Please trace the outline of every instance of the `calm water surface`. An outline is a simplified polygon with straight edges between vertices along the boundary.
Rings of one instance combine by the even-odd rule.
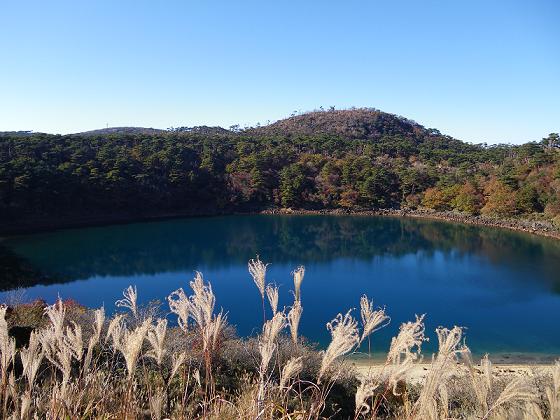
[[[104,304],[108,311],[114,310],[114,301],[120,298],[122,290],[131,284],[137,284],[141,301],[161,300],[178,287],[187,288],[195,270],[203,272],[205,279],[211,281],[217,297],[217,305],[223,307],[241,335],[257,333],[261,316],[260,296],[247,271],[247,261],[258,253],[263,261],[270,262],[268,280],[281,286],[280,306],[291,304],[291,271],[300,264],[306,265],[306,274],[302,289],[303,311],[301,331],[311,341],[324,345],[329,338],[324,324],[340,312],[359,307],[359,298],[364,293],[373,298],[376,305],[385,306],[392,319],[390,326],[375,335],[372,344],[375,351],[384,352],[400,323],[425,313],[431,344],[435,341],[434,327],[459,325],[466,327],[467,342],[475,353],[560,355],[560,242],[508,231],[423,220],[349,216],[259,216],[198,218],[68,230],[3,239],[0,243],[0,301],[7,300],[15,287],[24,287],[27,300],[39,297],[51,302],[59,295],[95,308]]]

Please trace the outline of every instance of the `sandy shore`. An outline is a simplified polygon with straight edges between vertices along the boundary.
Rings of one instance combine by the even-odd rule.
[[[538,373],[552,369],[553,363],[549,362],[542,362],[538,363],[493,364],[493,372],[496,377],[507,376],[533,376]],[[366,359],[350,359],[345,362],[356,370],[359,376],[374,375],[381,372],[384,368],[383,362],[379,361],[374,361]],[[412,383],[422,383],[425,379],[429,372],[431,367],[430,363],[423,362],[417,364],[411,369],[406,377],[407,382]],[[479,366],[476,366],[477,370],[479,370]]]

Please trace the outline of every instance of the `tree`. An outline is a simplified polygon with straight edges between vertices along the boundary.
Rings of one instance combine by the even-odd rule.
[[[492,179],[487,185],[485,189],[486,203],[481,211],[483,215],[500,216],[505,217],[514,215],[516,213],[515,196],[513,189],[496,179]]]
[[[479,213],[482,206],[483,197],[477,189],[471,182],[468,181],[462,185],[458,191],[458,193],[452,201],[452,205],[453,209],[462,212],[474,215]]]
[[[523,214],[529,214],[535,212],[543,212],[543,207],[539,199],[539,195],[536,189],[533,185],[526,184],[516,192],[515,197],[515,207],[517,212]]]
[[[459,192],[459,185],[452,185],[447,187],[437,187],[429,188],[425,191],[424,196],[422,200],[422,205],[428,208],[439,211],[451,210],[453,201]]]
[[[301,194],[303,192],[305,179],[304,168],[299,164],[295,163],[283,168],[280,175],[280,186],[281,202],[284,207],[290,207],[294,206],[298,207],[302,205]]]

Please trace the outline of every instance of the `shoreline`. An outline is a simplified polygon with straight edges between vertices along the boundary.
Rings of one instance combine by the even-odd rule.
[[[524,219],[496,219],[483,216],[475,216],[453,212],[441,212],[426,210],[396,209],[362,210],[349,211],[340,209],[328,210],[299,210],[280,208],[281,209],[265,210],[258,214],[283,215],[327,215],[350,216],[373,216],[396,217],[436,220],[467,225],[505,229],[556,239],[560,239],[560,229],[553,227],[551,223],[543,221],[532,221]]]
[[[502,377],[510,378],[513,377],[533,377],[537,374],[552,370],[555,363],[538,363],[534,364],[524,363],[510,364],[492,363],[492,375],[497,378]],[[349,359],[344,362],[356,372],[356,377],[367,377],[373,374],[378,374],[382,372],[385,365],[380,363],[379,364],[373,363],[359,362]],[[405,375],[407,383],[418,385],[422,385],[430,371],[431,363],[425,362],[420,362],[415,364]],[[479,374],[483,374],[480,365],[480,361],[474,361],[474,368]],[[457,370],[456,375],[462,376],[467,374],[465,370]],[[457,362],[456,366],[465,369],[463,364]]]
[[[519,353],[512,352],[508,353],[488,353],[488,356],[493,365],[505,367],[510,366],[523,366],[527,367],[532,366],[550,366],[560,359],[560,354],[546,353]],[[359,367],[373,367],[378,368],[382,367],[386,361],[386,353],[375,353],[370,356],[366,354],[355,354],[348,357],[345,361]],[[430,366],[431,362],[430,356],[426,352],[422,360],[418,361],[417,364],[423,366]],[[487,353],[477,353],[470,353],[475,365]]]
[[[0,225],[0,242],[3,237],[55,231],[59,230],[150,222],[154,222],[184,218],[213,217],[236,215],[320,215],[343,216],[374,216],[412,218],[442,221],[467,225],[505,229],[555,239],[560,239],[560,229],[553,226],[550,222],[511,218],[503,219],[492,218],[484,216],[476,216],[449,211],[441,212],[424,209],[394,209],[360,210],[330,209],[314,210],[283,208],[273,208],[264,210],[250,211],[228,211],[218,212],[196,211],[150,215],[137,215],[123,214],[111,216],[85,217],[72,220],[67,218],[63,221],[31,221],[18,226]]]

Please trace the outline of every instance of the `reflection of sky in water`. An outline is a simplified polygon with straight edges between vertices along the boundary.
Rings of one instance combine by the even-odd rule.
[[[372,343],[374,349],[385,349],[401,322],[412,319],[415,314],[427,313],[427,330],[431,337],[430,348],[436,339],[433,330],[438,325],[467,327],[467,343],[477,352],[521,352],[560,353],[560,338],[558,332],[560,296],[558,292],[560,254],[558,242],[494,229],[484,229],[427,221],[372,218],[327,217],[286,217],[242,216],[242,217],[194,219],[66,231],[16,238],[5,243],[19,259],[58,283],[27,288],[27,297],[42,297],[51,302],[58,295],[73,298],[91,307],[105,303],[108,310],[113,309],[113,303],[129,284],[137,284],[141,301],[161,300],[178,287],[187,287],[194,270],[200,270],[213,285],[219,306],[224,307],[230,320],[243,335],[252,334],[260,325],[260,296],[247,272],[246,262],[258,250],[265,261],[270,262],[268,280],[281,286],[280,307],[291,303],[291,271],[299,264],[306,264],[306,275],[302,290],[304,308],[301,330],[311,341],[325,342],[329,337],[324,325],[338,313],[359,306],[359,298],[364,293],[373,298],[375,304],[385,306],[392,319],[391,325],[377,334]]]

